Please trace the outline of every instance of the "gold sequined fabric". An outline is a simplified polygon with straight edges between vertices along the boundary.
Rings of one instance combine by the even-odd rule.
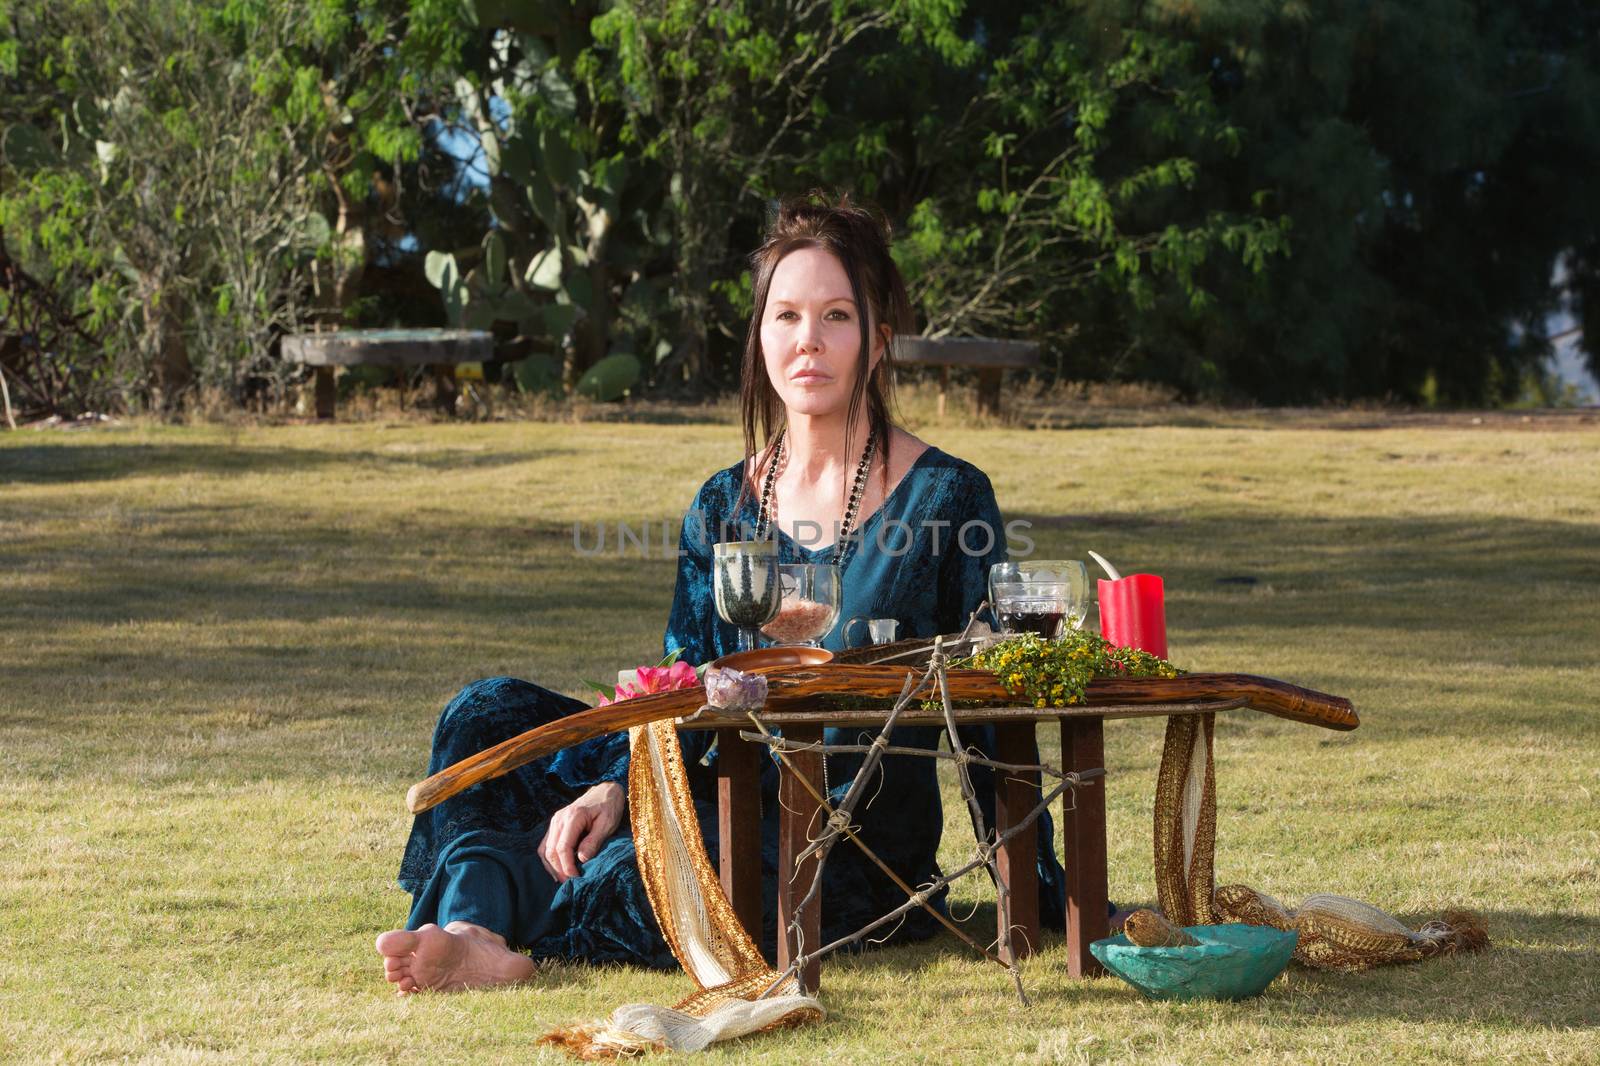
[[[1385,964],[1411,962],[1460,951],[1478,951],[1488,946],[1488,935],[1480,918],[1465,912],[1447,912],[1443,918],[1413,930],[1384,911],[1360,901],[1329,894],[1310,895],[1297,909],[1289,909],[1272,897],[1244,885],[1224,885],[1216,891],[1216,907],[1223,920],[1270,926],[1300,934],[1294,957],[1306,965],[1329,970],[1358,971]]]
[[[709,922],[704,930],[709,946],[728,978],[719,984],[768,976],[768,986],[780,976],[770,969],[736,915],[704,847],[673,722],[666,719],[639,728],[634,740],[635,756],[630,768],[629,803],[639,870],[667,943],[688,972],[696,973],[687,953],[688,916],[674,912],[668,878],[692,878]],[[659,755],[659,773],[651,774],[652,760],[638,752],[646,733]]]
[[[1167,725],[1156,790],[1154,820],[1154,870],[1160,911],[1176,926],[1216,924],[1212,903],[1216,823],[1215,780],[1213,762],[1214,714],[1170,716]]]
[[[1141,909],[1133,912],[1125,919],[1124,934],[1131,944],[1141,947],[1190,947],[1199,945],[1200,941],[1180,927],[1174,925],[1158,914],[1148,909]]]
[[[693,1051],[741,1035],[809,1023],[825,1016],[819,1002],[805,995],[796,977],[787,977],[770,967],[738,919],[703,845],[674,724],[668,719],[632,729],[629,798],[638,869],[665,939],[697,990],[670,1008],[639,1004],[620,1006],[607,1021],[556,1029],[542,1039],[583,1060],[603,1060],[661,1050]]]
[[[1216,815],[1213,759],[1214,714],[1170,717],[1158,776],[1155,807],[1154,866],[1160,908],[1173,927],[1234,922],[1267,926],[1299,933],[1294,957],[1308,966],[1352,972],[1390,963],[1409,962],[1454,952],[1483,950],[1489,943],[1481,917],[1457,910],[1414,930],[1380,909],[1359,901],[1326,893],[1308,897],[1297,910],[1288,909],[1271,896],[1240,884],[1213,888]],[[1135,935],[1155,939],[1164,934],[1152,921],[1134,915],[1126,928],[1130,941],[1143,946],[1163,946],[1134,939]]]

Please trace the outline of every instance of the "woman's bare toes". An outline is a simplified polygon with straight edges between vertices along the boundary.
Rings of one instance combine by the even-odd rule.
[[[430,923],[414,931],[399,930],[387,932],[377,937],[376,948],[384,958],[385,979],[396,984],[398,992],[407,993],[427,989],[449,991],[497,985],[525,979],[533,974],[534,967],[531,959],[507,948],[503,939],[486,928],[463,922],[453,922],[446,929]]]

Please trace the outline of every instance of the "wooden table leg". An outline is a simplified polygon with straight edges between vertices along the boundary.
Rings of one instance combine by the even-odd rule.
[[[820,794],[823,788],[823,755],[812,752],[792,752],[787,755],[789,767],[781,772],[779,790],[779,822],[778,949],[777,968],[784,971],[801,951],[812,951],[821,946],[820,934],[821,896],[800,916],[801,945],[795,944],[788,931],[797,904],[809,888],[815,871],[816,855],[811,856],[797,868],[795,859],[821,827],[820,809],[816,800],[795,778],[802,774]],[[822,741],[822,727],[789,725],[782,730],[785,738],[798,743],[813,743]],[[801,981],[807,990],[814,993],[820,987],[820,960],[814,960],[801,973]]]
[[[950,369],[947,365],[940,368],[939,381],[939,388],[937,402],[937,416],[941,419],[945,416],[947,396],[950,386]]]
[[[719,868],[721,884],[739,920],[751,937],[759,944],[762,931],[761,883],[762,869],[760,833],[760,758],[765,749],[740,738],[738,728],[725,728],[717,731],[718,756],[716,761],[719,817]]]
[[[431,369],[436,385],[436,404],[438,409],[449,415],[455,415],[459,395],[455,366],[451,364],[435,364]]]
[[[1092,941],[1109,936],[1105,785],[1104,775],[1075,790],[1075,805],[1063,815],[1063,861],[1066,883],[1068,968],[1071,977],[1100,976],[1105,972],[1088,948]],[[1079,771],[1104,767],[1103,720],[1099,718],[1062,719],[1062,747],[1064,770]]]
[[[317,366],[314,371],[314,390],[316,418],[330,420],[335,419],[336,395],[335,368],[331,366]]]
[[[1001,396],[1004,369],[997,367],[983,367],[978,369],[977,408],[980,414],[999,415],[1001,410]]]
[[[1019,960],[1030,956],[1040,946],[1040,906],[1037,870],[1037,825],[1020,833],[1002,846],[997,857],[1000,878],[1009,889],[999,910],[998,918],[1000,934],[1010,927],[1014,958]],[[996,772],[996,833],[1001,834],[1024,818],[1039,801],[1038,774]],[[1022,765],[1038,763],[1035,725],[1031,722],[1010,722],[995,724],[995,757],[998,761]]]

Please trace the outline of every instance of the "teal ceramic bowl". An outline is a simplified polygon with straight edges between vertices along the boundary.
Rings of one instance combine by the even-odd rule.
[[[1123,934],[1093,942],[1089,950],[1108,969],[1149,998],[1160,1000],[1219,999],[1240,1000],[1260,994],[1288,965],[1299,935],[1264,926],[1226,924],[1190,927],[1185,930],[1201,942],[1199,946],[1146,948],[1133,946]]]

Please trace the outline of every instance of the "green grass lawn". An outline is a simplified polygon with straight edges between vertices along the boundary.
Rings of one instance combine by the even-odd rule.
[[[381,979],[372,937],[403,920],[408,900],[392,880],[408,824],[402,795],[422,773],[434,716],[465,681],[508,672],[581,696],[581,680],[658,657],[675,565],[659,551],[575,566],[573,522],[677,522],[702,478],[736,458],[736,430],[718,424],[433,424],[375,421],[331,426],[150,427],[0,434],[0,1057],[28,1061],[555,1061],[533,1042],[543,1031],[636,999],[672,1003],[690,987],[684,974],[558,966],[516,990],[399,999]],[[825,970],[826,1023],[708,1053],[706,1061],[1593,1061],[1600,984],[1600,431],[1573,422],[1519,429],[1515,421],[1368,430],[1258,417],[1248,425],[1041,430],[925,427],[923,436],[989,471],[1006,518],[1028,518],[1043,557],[1099,551],[1124,567],[1167,577],[1172,656],[1182,667],[1264,673],[1353,698],[1364,725],[1344,735],[1239,711],[1218,720],[1218,881],[1243,881],[1292,903],[1315,891],[1355,895],[1418,923],[1453,905],[1482,911],[1495,941],[1490,953],[1349,976],[1292,969],[1259,1000],[1229,1005],[1149,1005],[1117,980],[1070,981],[1057,940],[1025,966],[1034,1007],[1018,1006],[1002,973],[965,953],[954,939],[832,962]],[[1107,724],[1112,898],[1151,901],[1151,808],[1161,724],[1133,720]],[[992,935],[992,897],[969,878],[954,898],[980,938]],[[945,860],[969,854],[964,811],[950,802]]]

